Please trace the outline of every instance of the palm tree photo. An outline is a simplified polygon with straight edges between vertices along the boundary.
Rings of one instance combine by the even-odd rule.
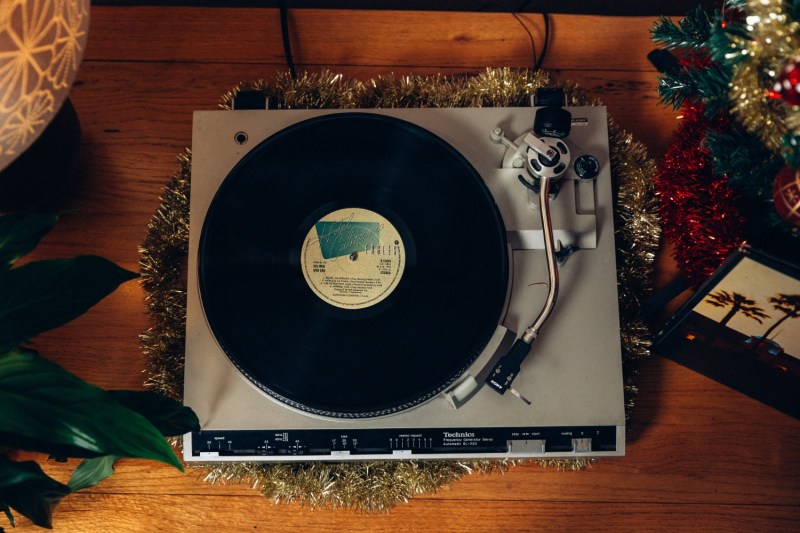
[[[722,289],[710,294],[705,302],[715,307],[724,308],[730,306],[730,310],[719,322],[720,326],[725,326],[735,315],[739,313],[748,318],[755,320],[759,323],[763,323],[762,319],[770,317],[761,307],[757,305],[756,301],[736,292],[729,292]]]
[[[800,294],[786,295],[788,294],[779,294],[769,298],[769,302],[773,304],[773,308],[785,314],[768,328],[766,332],[760,337],[763,339],[768,339],[770,334],[780,325],[787,320],[791,318],[796,318],[800,317]]]

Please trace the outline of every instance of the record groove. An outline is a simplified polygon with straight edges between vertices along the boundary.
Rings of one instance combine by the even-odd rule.
[[[381,416],[408,409],[438,394],[464,372],[481,352],[497,326],[504,305],[508,280],[508,256],[502,219],[487,188],[470,163],[446,142],[419,126],[394,118],[366,113],[333,113],[297,123],[269,137],[247,154],[223,181],[207,213],[200,240],[198,273],[203,308],[211,330],[227,356],[250,381],[274,398],[297,409],[324,416],[350,418]],[[370,268],[353,274],[338,267],[366,265]],[[375,267],[392,279],[390,285],[378,280]],[[402,256],[391,264],[392,252]],[[317,253],[309,260],[307,250]]]

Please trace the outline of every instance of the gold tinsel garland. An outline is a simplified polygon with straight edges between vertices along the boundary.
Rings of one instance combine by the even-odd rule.
[[[431,493],[469,473],[503,471],[514,462],[511,461],[394,461],[355,463],[294,463],[288,464],[232,463],[205,467],[205,481],[216,483],[247,483],[275,502],[300,501],[315,507],[344,507],[370,511],[385,510],[420,493]],[[245,86],[262,90],[275,108],[336,108],[528,106],[534,90],[549,83],[545,73],[504,68],[489,69],[475,76],[378,77],[368,82],[347,79],[327,71],[316,74],[303,74],[296,79],[280,73],[269,83],[262,80]],[[185,267],[188,243],[190,156],[188,151],[180,157],[180,168],[165,188],[160,208],[151,220],[141,252],[140,268],[154,327],[142,335],[142,346],[147,358],[147,387],[177,399],[183,390],[185,303]],[[611,170],[616,192],[616,237],[626,405],[629,415],[636,392],[637,362],[649,354],[650,333],[645,323],[636,318],[642,299],[651,291],[650,272],[660,233],[651,181],[656,164],[648,158],[644,147],[609,119]],[[540,465],[562,469],[582,469],[591,465],[590,460],[539,460]],[[598,105],[572,84],[566,88],[570,105]],[[223,97],[222,107],[229,108],[233,96],[243,85]]]
[[[786,0],[750,0],[747,6],[745,23],[750,36],[732,35],[732,50],[726,54],[726,59],[734,59],[738,56],[742,56],[733,68],[729,94],[733,112],[748,131],[758,136],[769,150],[776,153],[781,149],[784,135],[787,131],[787,106],[781,101],[770,97],[770,90],[785,64],[800,55],[800,21],[792,20],[788,12],[790,8]],[[788,124],[791,129],[800,129],[796,115]]]

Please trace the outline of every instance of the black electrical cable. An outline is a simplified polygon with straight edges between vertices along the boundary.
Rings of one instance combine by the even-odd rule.
[[[534,66],[534,70],[536,71],[540,70],[544,61],[548,48],[549,41],[550,35],[550,23],[549,14],[543,11],[542,16],[544,21],[545,31],[544,36],[544,40],[541,53],[538,60]]]
[[[519,16],[516,12],[512,12],[512,15],[523,28],[527,34],[529,38],[531,44],[533,55],[533,64],[535,65],[538,63],[536,46],[535,45],[535,41],[532,34],[526,25]]]
[[[278,0],[282,38],[283,44],[284,56],[291,75],[293,79],[297,79],[297,74],[292,54],[291,47],[288,23],[288,9],[286,4],[286,0]],[[545,29],[544,40],[541,55],[537,55],[535,40],[531,32],[518,15],[516,11],[511,13],[528,35],[532,47],[534,63],[534,71],[540,70],[545,58],[548,48],[550,33],[550,25],[549,14],[543,11],[542,15]],[[521,11],[530,2],[527,1],[520,5],[517,11]]]
[[[288,10],[285,0],[279,0],[279,6],[281,30],[283,44],[284,56],[292,78],[297,79],[297,74],[292,55],[288,23]]]
[[[517,21],[522,25],[529,37],[533,51],[534,63],[533,70],[536,71],[540,70],[543,64],[548,48],[550,36],[550,21],[549,14],[542,11],[542,15],[544,23],[544,40],[541,53],[538,57],[534,39],[529,29],[524,23],[517,13],[521,13],[531,2],[531,0],[525,0],[511,13]]]

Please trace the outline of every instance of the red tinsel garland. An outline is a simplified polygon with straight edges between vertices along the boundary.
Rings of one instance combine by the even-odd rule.
[[[710,125],[700,104],[691,102],[683,105],[683,118],[674,135],[674,141],[659,164],[655,182],[656,193],[658,197],[664,236],[675,245],[673,256],[679,268],[692,286],[697,287],[711,275],[735,248],[742,244],[746,220],[736,204],[740,196],[729,188],[724,177],[715,176],[712,169],[710,153],[703,143]]]

